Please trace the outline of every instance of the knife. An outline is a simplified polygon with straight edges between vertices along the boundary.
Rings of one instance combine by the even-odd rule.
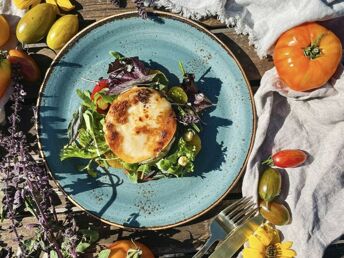
[[[259,225],[261,225],[264,220],[264,218],[260,215],[259,215],[252,218],[248,219],[245,223],[241,225],[221,243],[219,245],[215,250],[209,257],[210,258],[231,258],[240,248],[247,240],[250,235],[252,235]]]

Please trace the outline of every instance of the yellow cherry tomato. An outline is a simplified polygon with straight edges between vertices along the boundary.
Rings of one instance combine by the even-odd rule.
[[[11,65],[9,61],[5,57],[0,55],[0,99],[4,95],[7,89],[10,84],[11,80]]]
[[[9,40],[10,36],[10,28],[8,23],[4,16],[0,15],[0,47],[2,46]]]

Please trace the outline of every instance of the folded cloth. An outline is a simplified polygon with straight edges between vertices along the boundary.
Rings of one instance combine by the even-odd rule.
[[[17,43],[17,40],[15,35],[16,27],[17,23],[22,16],[24,15],[25,11],[23,10],[19,10],[14,4],[12,0],[0,0],[0,14],[4,16],[10,25],[10,27],[11,35],[9,40],[5,45],[1,47],[1,50],[8,50],[16,47]],[[5,114],[4,107],[13,91],[12,87],[9,87],[2,98],[0,100],[0,126],[5,120]]]
[[[295,26],[306,22],[324,20],[344,15],[344,1],[326,0],[291,0],[287,1],[273,0],[174,0],[154,0],[155,6],[162,6],[172,11],[194,19],[198,19],[210,15],[217,15],[219,19],[230,26],[234,26],[238,33],[248,34],[250,43],[255,45],[258,55],[261,57],[271,53],[271,48],[278,37],[285,31]],[[150,3],[153,0],[145,0]]]
[[[294,242],[294,248],[297,252],[299,257],[321,258],[326,247],[333,241],[344,233],[344,175],[344,77],[343,68],[340,67],[333,78],[323,87],[308,93],[297,92],[290,90],[280,81],[275,68],[266,72],[262,78],[261,85],[255,95],[258,123],[255,142],[248,164],[242,187],[243,195],[257,196],[257,188],[251,185],[258,185],[259,175],[262,170],[260,163],[270,155],[282,149],[300,149],[306,151],[309,155],[307,163],[300,167],[281,170],[282,176],[282,191],[280,198],[285,200],[291,211],[292,217],[292,224],[280,227],[285,239]]]

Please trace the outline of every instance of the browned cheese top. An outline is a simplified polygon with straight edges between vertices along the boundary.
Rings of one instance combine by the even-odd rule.
[[[170,103],[157,91],[153,89],[145,87],[135,87],[119,95],[113,102],[106,116],[104,127],[105,137],[106,142],[117,157],[128,163],[137,163],[152,159],[158,156],[161,151],[168,145],[173,138],[176,131],[177,124],[174,112]]]

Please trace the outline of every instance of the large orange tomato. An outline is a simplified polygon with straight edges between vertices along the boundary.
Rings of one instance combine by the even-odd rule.
[[[305,91],[318,88],[327,82],[336,70],[342,56],[342,46],[340,41],[334,33],[322,26],[316,23],[307,23],[288,30],[278,39],[274,51],[274,64],[281,79],[292,89],[298,91]]]
[[[34,82],[40,79],[41,74],[38,66],[34,59],[23,51],[21,50],[13,49],[8,52],[8,57],[9,61],[13,64],[17,64],[20,66],[21,72],[25,80],[30,82]]]
[[[136,252],[139,254],[141,254],[136,257],[145,258],[154,258],[153,254],[149,248],[143,244],[135,241],[127,240],[120,240],[115,242],[111,245],[109,247],[111,250],[110,254],[108,258],[127,258],[128,254],[129,254],[128,251],[132,252],[130,253],[132,254]],[[134,257],[136,256],[132,256],[130,257]]]

